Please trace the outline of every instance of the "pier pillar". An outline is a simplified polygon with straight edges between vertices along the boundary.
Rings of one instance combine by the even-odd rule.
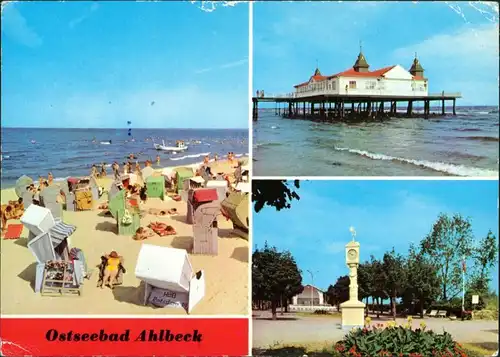
[[[253,104],[253,121],[257,121],[258,119],[258,101],[254,101]]]
[[[288,117],[291,118],[292,116],[292,102],[288,102]]]
[[[304,100],[303,105],[303,111],[302,115],[303,113],[303,117],[305,120],[306,116],[306,103]]]
[[[355,111],[355,104],[353,101],[351,104],[351,113],[353,114]]]
[[[275,106],[275,114],[277,117],[278,113],[278,104],[276,101]]]
[[[314,109],[315,111],[314,104],[316,103],[311,102],[311,116],[314,116]]]
[[[372,111],[372,102],[370,101],[368,102],[367,103],[367,115],[370,116]]]
[[[456,116],[456,100],[454,97],[453,102],[453,115]]]
[[[445,113],[445,100],[443,97],[442,102],[441,115],[443,115],[444,117]]]
[[[430,104],[429,100],[424,100],[424,118],[427,119],[429,118]]]
[[[412,116],[413,104],[413,100],[409,100],[408,103],[407,112],[407,116]]]
[[[344,100],[341,100],[341,106],[340,111],[341,109],[340,116],[343,119],[345,116],[345,105]]]

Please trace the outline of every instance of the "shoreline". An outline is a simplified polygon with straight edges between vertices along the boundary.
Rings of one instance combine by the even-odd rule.
[[[70,237],[70,248],[80,248],[84,253],[87,266],[92,273],[90,280],[85,280],[82,286],[82,295],[74,298],[62,297],[48,297],[34,292],[36,259],[27,246],[28,229],[24,228],[20,238],[12,240],[0,239],[2,257],[1,264],[1,314],[10,315],[14,314],[69,315],[80,314],[133,315],[175,315],[186,316],[186,311],[178,308],[157,308],[143,304],[144,294],[144,285],[135,275],[135,266],[142,243],[187,250],[189,259],[194,271],[204,270],[205,274],[205,296],[194,308],[190,315],[231,315],[248,316],[250,303],[248,295],[249,289],[248,273],[249,265],[249,241],[233,234],[232,222],[221,215],[217,216],[218,232],[218,256],[191,254],[193,242],[193,225],[186,223],[187,205],[183,200],[178,202],[166,197],[165,202],[158,198],[149,198],[140,208],[145,211],[140,223],[142,228],[153,222],[161,222],[172,226],[178,234],[161,237],[156,235],[143,241],[135,241],[129,236],[118,235],[116,231],[116,220],[103,214],[97,209],[86,211],[63,211],[63,219],[65,223],[75,225],[77,229]],[[98,270],[95,266],[100,263],[100,256],[114,250],[124,257],[124,265],[127,271],[123,276],[123,283],[112,290],[108,288],[97,288]],[[224,160],[216,163],[220,167],[215,170],[229,174],[233,173],[236,160],[231,164]],[[2,202],[17,199],[14,188],[2,188]],[[150,213],[151,209],[171,210],[175,208],[179,214],[172,216],[157,216]],[[97,179],[99,186],[108,189],[113,180],[113,176]],[[98,205],[108,200],[106,194],[99,199]],[[19,224],[20,220],[9,220],[7,224]],[[167,167],[172,169],[194,165]]]

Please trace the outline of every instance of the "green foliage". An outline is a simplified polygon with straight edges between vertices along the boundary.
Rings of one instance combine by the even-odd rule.
[[[449,333],[445,332],[441,334],[434,333],[432,330],[426,331],[424,325],[422,328],[414,330],[401,326],[389,325],[386,329],[379,324],[375,326],[368,326],[362,329],[357,329],[353,330],[340,341],[335,344],[336,356],[370,357],[375,356],[390,356],[421,357],[428,356],[467,357],[466,351],[458,344],[454,341]]]
[[[300,200],[299,195],[293,190],[291,181],[283,180],[252,180],[252,200],[254,204],[254,209],[257,213],[266,205],[274,207],[278,211],[282,209],[291,207],[290,203],[293,199]],[[300,188],[300,184],[299,180],[294,180],[292,185],[296,188]]]
[[[329,311],[322,309],[317,309],[319,310],[315,310],[314,313],[314,314],[321,315],[328,315],[329,313]]]
[[[275,318],[277,304],[284,298],[290,298],[302,292],[303,290],[301,273],[291,253],[287,251],[280,252],[274,247],[269,247],[266,242],[264,250],[257,250],[253,253],[252,262],[252,292],[254,300],[265,300],[270,301],[273,314],[273,318]]]
[[[445,214],[440,214],[437,220],[434,224],[430,233],[422,240],[420,245],[421,251],[435,263],[438,269],[441,288],[442,299],[446,300],[459,294],[462,288],[462,261],[463,257],[470,257],[473,250],[472,244],[473,236],[470,220],[467,218],[463,218],[460,214],[456,214],[451,217]]]
[[[348,276],[342,276],[337,279],[337,281],[334,286],[330,285],[328,288],[326,293],[327,301],[330,305],[339,305],[349,299],[349,288],[350,280]]]
[[[407,286],[407,273],[405,260],[401,255],[396,253],[393,248],[392,251],[384,254],[382,264],[382,275],[384,280],[383,291],[391,299],[392,313],[394,320],[396,317],[396,301],[397,297],[401,297],[404,293]]]
[[[497,256],[498,247],[496,238],[490,230],[487,234],[472,251],[472,255],[475,265],[475,274],[472,288],[478,293],[487,293],[490,280],[489,273],[492,267],[495,265]]]

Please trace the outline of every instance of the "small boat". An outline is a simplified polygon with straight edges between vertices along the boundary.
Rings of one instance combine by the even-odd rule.
[[[174,153],[181,152],[182,152],[188,149],[188,146],[183,143],[185,142],[180,140],[176,142],[176,146],[166,146],[164,140],[162,140],[162,144],[161,145],[159,144],[153,143],[155,149],[159,151],[165,151]]]
[[[110,140],[106,140],[108,141],[101,141],[100,144],[103,145],[111,145],[112,143],[112,141]]]
[[[35,144],[36,142],[36,140],[31,140],[31,142],[30,140],[31,144]]]

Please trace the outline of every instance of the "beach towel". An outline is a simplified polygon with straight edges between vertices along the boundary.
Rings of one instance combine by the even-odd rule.
[[[6,234],[5,232],[4,239],[18,239],[22,233],[23,229],[23,224],[9,224],[7,227]]]
[[[155,233],[162,237],[168,235],[173,235],[177,234],[174,228],[173,227],[161,222],[151,222],[148,227],[152,229]]]

